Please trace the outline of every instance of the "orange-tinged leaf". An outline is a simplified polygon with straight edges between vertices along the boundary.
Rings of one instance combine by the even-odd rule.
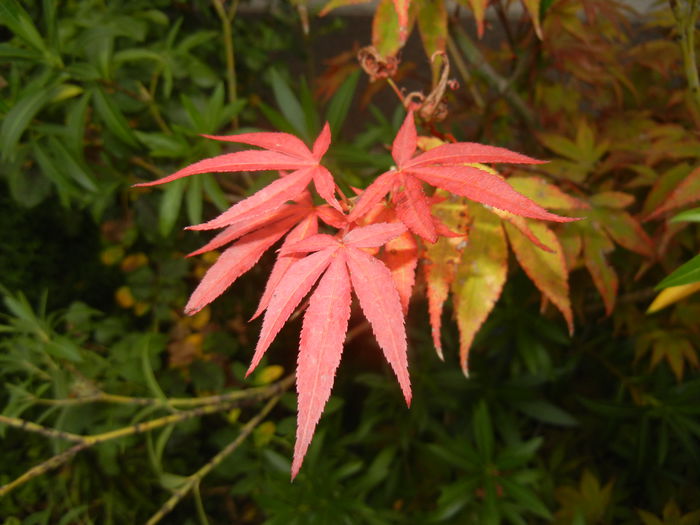
[[[691,171],[691,167],[686,163],[679,163],[666,171],[662,174],[657,174],[655,171],[648,168],[644,171],[649,171],[648,178],[651,181],[655,181],[644,203],[642,210],[642,215],[646,218],[666,201],[673,190],[688,176]]]
[[[354,290],[364,314],[369,321],[376,339],[386,358],[397,377],[407,404],[411,402],[411,390],[408,369],[406,336],[401,301],[393,282],[391,272],[382,262],[372,257],[359,249],[352,246],[347,246],[346,250],[348,266]]]
[[[491,210],[503,220],[509,223],[516,228],[532,243],[540,249],[546,252],[553,252],[553,249],[543,243],[533,232],[530,227],[531,222],[525,218],[503,210],[492,208]]]
[[[540,0],[521,0],[524,6],[528,12],[532,20],[535,31],[539,39],[542,40],[543,37],[540,22]]]
[[[291,474],[293,479],[298,473],[318,422],[330,395],[336,371],[340,361],[350,315],[351,289],[343,254],[341,250],[334,258],[311,297],[308,309],[305,314],[301,336],[297,370],[298,413],[296,439]]]
[[[646,218],[648,220],[656,218],[667,212],[694,202],[700,200],[700,167],[697,167],[680,182],[676,187],[668,196],[663,203]]]
[[[635,200],[634,196],[626,193],[615,191],[606,191],[593,195],[590,199],[590,203],[595,207],[602,207],[616,209],[623,209],[633,204]]]
[[[566,228],[560,234],[558,238],[564,255],[567,267],[570,271],[578,267],[582,264],[580,259],[582,251],[582,244],[583,244],[581,232],[575,228]]]
[[[381,56],[385,57],[394,57],[402,48],[406,39],[402,40],[402,31],[400,25],[399,18],[394,4],[394,0],[380,0],[375,11],[372,27],[372,43]]]
[[[566,320],[569,332],[573,334],[573,316],[569,297],[568,272],[563,252],[556,235],[543,223],[528,220],[530,231],[544,243],[553,248],[555,251],[546,252],[533,245],[520,231],[510,224],[504,224],[511,247],[519,263],[526,273],[545,297],[551,301],[560,311]]]
[[[327,3],[326,3],[317,16],[324,16],[336,8],[367,3],[368,3],[372,0],[331,0]]]
[[[447,12],[444,0],[435,0],[431,1],[424,1],[419,3],[417,21],[419,31],[427,57],[430,58],[437,52],[445,52],[447,39]],[[440,62],[433,65],[433,79],[437,78],[441,66]]]
[[[485,11],[487,6],[488,6],[489,0],[460,0],[460,3],[464,4],[466,2],[471,8],[473,12],[477,27],[477,33],[480,39],[483,36],[484,28]]]
[[[650,258],[654,256],[654,246],[652,241],[648,234],[644,231],[638,221],[628,213],[624,211],[607,208],[598,208],[591,211],[590,214],[591,218],[595,218],[613,240],[618,244],[629,250]]]
[[[443,360],[443,354],[441,342],[441,320],[444,303],[447,299],[451,285],[454,280],[457,268],[460,262],[463,249],[467,244],[467,235],[462,235],[455,237],[442,237],[435,243],[426,247],[424,270],[427,288],[428,304],[432,336],[435,348],[439,358]],[[449,227],[460,232],[467,231],[468,213],[468,204],[465,198],[453,197],[433,205],[433,213]],[[438,190],[437,195],[445,195],[444,190]]]
[[[402,310],[405,316],[408,310],[409,304],[415,282],[415,274],[418,261],[418,247],[414,237],[410,232],[404,232],[403,234],[389,241],[385,246],[385,250],[383,260],[393,277],[394,283],[401,300]]]
[[[541,206],[546,208],[563,209],[586,209],[591,207],[585,202],[567,194],[552,184],[539,177],[531,177],[514,176],[507,179],[509,184],[516,190],[532,200]]]
[[[405,43],[408,37],[409,23],[409,9],[411,4],[411,0],[393,0],[394,6],[396,11],[399,29],[399,40],[402,46]]]
[[[584,230],[583,237],[583,253],[585,263],[592,277],[594,283],[604,301],[606,314],[610,315],[614,309],[618,288],[618,281],[617,274],[607,260],[606,254],[612,250],[614,246],[608,237],[596,227],[593,226]]]
[[[264,229],[258,230],[243,237],[230,247],[225,250],[213,265],[209,269],[191,296],[185,308],[185,312],[189,315],[196,313],[219,296],[239,277],[253,266],[267,249],[280,239],[296,223],[296,218],[292,217],[278,222]]]
[[[655,340],[653,344],[652,354],[650,363],[652,368],[656,367],[660,363],[661,359],[665,359],[679,382],[683,379],[685,364],[686,360],[693,367],[698,368],[699,364],[697,355],[692,345],[687,339],[678,337],[676,334],[670,334],[664,337],[660,337]]]
[[[499,218],[477,205],[469,205],[470,214],[474,219],[469,236],[469,242],[464,250],[457,274],[452,286],[457,322],[460,333],[460,363],[464,373],[468,375],[468,359],[469,351],[475,335],[493,308],[500,295],[506,279],[507,267],[507,248],[505,235]]]

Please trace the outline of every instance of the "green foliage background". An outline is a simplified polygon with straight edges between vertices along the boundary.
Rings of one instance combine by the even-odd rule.
[[[196,177],[151,191],[129,188],[221,151],[221,146],[198,136],[254,127],[292,132],[308,141],[328,119],[335,135],[329,162],[346,187],[363,186],[392,161],[386,149],[403,117],[394,104],[362,107],[357,103],[368,83],[351,67],[327,102],[316,94],[334,79],[320,74],[321,46],[357,21],[312,18],[310,35],[300,29],[301,4],[274,3],[263,16],[244,18],[231,3],[148,1],[5,1],[0,4],[0,143],[3,315],[0,326],[1,486],[73,446],[68,436],[102,435],[102,439],[0,497],[3,524],[146,523],[174,495],[177,503],[165,523],[640,523],[700,523],[700,379],[698,369],[700,303],[693,296],[652,317],[643,315],[656,282],[699,252],[696,226],[643,225],[664,248],[646,258],[634,250],[634,236],[605,251],[620,279],[621,297],[609,317],[582,264],[572,268],[570,283],[577,319],[573,337],[550,308],[539,314],[537,292],[521,270],[513,270],[502,299],[476,339],[467,380],[459,372],[455,323],[445,323],[446,364],[435,358],[420,289],[409,314],[410,362],[415,402],[407,410],[389,370],[382,364],[370,335],[360,330],[348,344],[334,390],[299,478],[289,484],[295,420],[295,395],[285,390],[270,412],[254,420],[268,399],[277,399],[282,370],[293,371],[298,322],[285,329],[263,370],[244,380],[258,325],[247,323],[272,260],[268,258],[209,309],[192,319],[182,317],[182,306],[211,259],[183,257],[205,239],[181,227],[204,220],[269,180],[268,176]],[[529,24],[514,23],[511,34],[528,68],[514,76],[510,96],[493,88],[493,74],[474,66],[472,84],[450,95],[451,116],[441,127],[459,138],[507,146],[554,160],[547,176],[578,196],[621,190],[635,196],[634,217],[648,214],[699,163],[698,113],[688,96],[670,10],[662,7],[655,16],[621,19],[598,13],[581,26],[590,39],[581,51],[563,36],[538,43]],[[577,27],[572,18],[596,2],[557,0],[541,4],[544,32]],[[478,44],[498,74],[507,75],[513,64],[504,44]],[[453,20],[455,56],[473,57],[467,22]],[[409,80],[429,86],[430,69],[418,59]],[[535,126],[512,108],[515,92],[539,120]],[[251,436],[220,462],[211,463],[219,451],[249,431]],[[620,214],[598,211],[596,222],[628,224]],[[582,73],[581,55],[605,65]],[[486,107],[471,103],[469,88],[482,92]],[[153,420],[165,422],[151,431],[139,425]],[[207,464],[214,467],[205,477],[191,477]],[[104,438],[105,433],[124,428],[123,437]],[[638,29],[646,48],[629,38]]]

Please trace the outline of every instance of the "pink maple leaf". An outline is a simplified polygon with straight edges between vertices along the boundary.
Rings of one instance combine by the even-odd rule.
[[[560,216],[549,212],[514,189],[499,176],[468,164],[483,163],[510,163],[535,164],[543,162],[502,148],[474,143],[460,143],[444,144],[414,157],[417,145],[417,136],[413,114],[409,112],[392,145],[392,155],[397,166],[380,175],[362,194],[348,217],[349,221],[355,221],[366,214],[390,192],[398,216],[410,231],[432,243],[440,235],[430,211],[430,201],[423,191],[423,182],[495,208],[502,209],[519,216],[561,222],[568,222],[577,219]]]
[[[378,223],[354,229],[338,236],[315,234],[280,249],[280,256],[309,254],[292,261],[277,283],[267,305],[260,335],[248,373],[256,367],[271,343],[291,314],[320,278],[320,282],[312,294],[304,318],[300,342],[297,373],[298,411],[297,434],[292,471],[292,478],[297,475],[319,419],[330,394],[336,370],[339,363],[350,314],[351,289],[355,294],[379,345],[397,377],[407,403],[410,404],[411,392],[408,370],[406,337],[401,299],[395,285],[391,272],[384,263],[365,252],[366,248],[377,248],[404,234],[407,229],[402,223]]]

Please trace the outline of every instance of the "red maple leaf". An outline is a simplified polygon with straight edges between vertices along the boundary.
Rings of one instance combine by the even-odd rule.
[[[398,379],[407,403],[410,404],[411,393],[407,359],[407,346],[401,300],[390,271],[384,263],[368,254],[364,249],[379,247],[407,232],[402,223],[378,223],[357,228],[335,237],[327,234],[317,234],[285,247],[280,251],[280,255],[311,253],[292,262],[277,284],[267,306],[259,339],[248,374],[257,366],[270,344],[289,317],[320,277],[320,282],[311,296],[304,318],[300,343],[297,373],[298,409],[297,433],[292,470],[292,478],[297,475],[319,419],[330,394],[341,355],[350,315],[351,289],[355,292],[362,310],[369,321],[376,339]]]
[[[330,128],[327,122],[310,150],[299,138],[290,134],[274,132],[262,132],[225,136],[204,136],[216,140],[241,143],[260,147],[264,150],[249,150],[225,154],[197,162],[163,178],[150,182],[137,184],[136,186],[151,186],[165,183],[195,174],[219,172],[229,172],[275,170],[286,170],[290,172],[249,197],[241,201],[211,221],[192,228],[201,230],[214,229],[250,219],[274,211],[288,201],[297,199],[312,180],[319,195],[337,210],[342,210],[335,196],[335,183],[332,175],[326,168],[320,165],[320,161],[330,145],[331,137]]]
[[[439,233],[430,211],[430,201],[423,191],[423,182],[478,202],[522,216],[559,222],[578,220],[551,213],[515,190],[499,176],[471,165],[477,163],[511,163],[534,164],[543,162],[502,148],[474,143],[459,143],[443,144],[413,158],[417,145],[417,136],[413,114],[409,112],[392,145],[392,155],[396,163],[396,167],[378,177],[362,194],[349,216],[351,222],[366,214],[386,195],[390,192],[398,216],[411,232],[432,243],[437,240]]]

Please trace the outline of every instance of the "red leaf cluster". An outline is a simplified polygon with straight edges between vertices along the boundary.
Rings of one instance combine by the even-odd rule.
[[[417,137],[413,114],[409,112],[391,147],[396,166],[378,177],[355,202],[337,199],[333,175],[320,163],[331,142],[328,123],[310,149],[298,138],[286,133],[250,133],[228,136],[209,136],[215,140],[240,143],[263,148],[226,154],[197,162],[164,178],[138,186],[151,186],[202,173],[278,170],[281,177],[207,223],[189,227],[194,230],[222,229],[211,241],[191,255],[228,246],[203,278],[184,309],[193,315],[215,299],[258,261],[265,251],[284,238],[261,300],[253,318],[265,312],[261,332],[248,373],[253,371],[286,321],[311,291],[303,321],[297,366],[298,422],[292,476],[296,476],[332,388],[350,318],[352,292],[370,324],[378,344],[397,377],[407,404],[411,399],[404,317],[414,284],[419,252],[416,236],[429,243],[456,235],[430,211],[435,198],[425,195],[424,184],[524,217],[561,222],[575,220],[550,213],[517,191],[494,172],[479,168],[475,163],[536,163],[541,162],[502,148],[471,143],[445,144],[415,157]],[[314,207],[308,187],[312,181],[316,192],[327,204]],[[319,233],[319,218],[325,230],[333,233]],[[388,194],[388,205],[381,204]]]

